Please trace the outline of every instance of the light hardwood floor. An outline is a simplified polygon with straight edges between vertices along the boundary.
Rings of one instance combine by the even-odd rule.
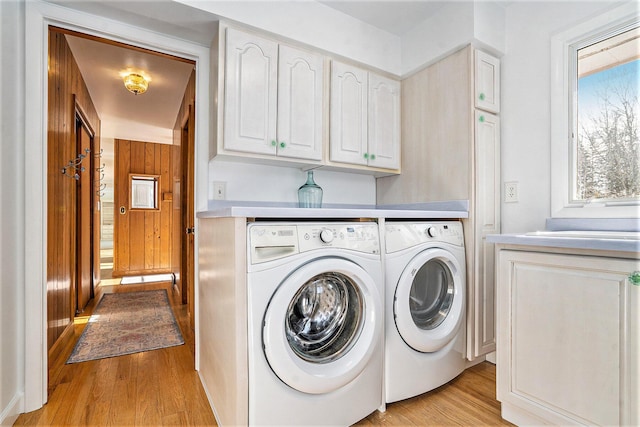
[[[49,386],[49,402],[39,410],[21,415],[14,425],[81,426],[152,426],[171,425],[194,426],[215,426],[216,423],[197,373],[194,369],[194,336],[188,324],[187,306],[181,304],[180,297],[172,292],[170,283],[100,286],[99,292],[123,292],[164,288],[168,290],[173,309],[185,339],[185,345],[112,358],[67,365],[65,364],[95,305],[93,301],[74,325],[74,333],[50,355]],[[448,384],[418,397],[388,405],[385,413],[376,412],[356,424],[360,426],[510,425],[501,419],[499,403],[495,399],[495,365],[485,362],[469,369]]]

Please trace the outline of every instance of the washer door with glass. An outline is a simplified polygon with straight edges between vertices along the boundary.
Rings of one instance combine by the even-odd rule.
[[[446,250],[434,248],[423,251],[414,257],[405,268],[397,284],[394,301],[394,316],[398,332],[407,345],[419,352],[434,352],[440,350],[456,336],[462,322],[464,306],[465,285],[461,267],[455,257]]]
[[[355,263],[339,258],[319,258],[300,267],[283,281],[274,294],[266,310],[263,326],[263,341],[266,358],[273,372],[287,385],[299,391],[314,394],[326,393],[341,388],[357,377],[366,366],[375,348],[381,340],[382,326],[382,307],[380,293],[374,281],[366,271]]]

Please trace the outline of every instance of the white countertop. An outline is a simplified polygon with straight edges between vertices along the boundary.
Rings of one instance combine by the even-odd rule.
[[[251,218],[282,218],[301,219],[316,218],[321,219],[338,218],[342,219],[351,218],[379,218],[402,219],[453,219],[468,218],[468,200],[463,200],[397,205],[325,205],[321,208],[298,208],[296,203],[247,202],[235,201],[211,201],[207,210],[196,213],[198,218],[246,217]]]
[[[600,231],[587,231],[571,230],[569,231],[539,231],[530,233],[512,234],[488,235],[486,240],[492,243],[503,244],[561,248],[614,251],[621,252],[640,253],[640,232]]]

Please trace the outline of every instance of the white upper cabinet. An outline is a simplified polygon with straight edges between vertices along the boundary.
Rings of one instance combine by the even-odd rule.
[[[367,118],[368,96],[368,72],[362,69],[333,61],[331,71],[330,137],[330,161],[342,162],[361,165],[367,165],[368,161]]]
[[[323,86],[323,56],[292,48],[251,34],[228,28],[226,34],[225,100],[224,111],[224,149],[241,152],[320,161],[322,157]]]
[[[224,119],[224,149],[263,154],[276,154],[276,146],[271,142],[276,140],[277,94],[277,69],[278,47],[277,43],[232,29],[227,28]]]
[[[323,67],[324,61],[322,56],[289,47],[280,44],[279,57],[277,145],[278,149],[278,155],[289,157],[322,160],[323,82]]]
[[[369,101],[368,124],[368,133],[369,165],[381,168],[394,169],[400,169],[400,82],[369,73]]]
[[[387,169],[400,169],[400,83],[356,67],[333,61],[331,77],[330,136],[330,161]]]
[[[475,87],[475,107],[487,111],[495,113],[499,113],[500,109],[500,63],[498,59],[476,49],[475,54],[475,77],[474,81]]]

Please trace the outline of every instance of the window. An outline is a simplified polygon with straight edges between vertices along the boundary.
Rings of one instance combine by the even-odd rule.
[[[158,209],[159,205],[158,202],[159,176],[155,175],[130,175],[130,209],[149,209],[153,210]]]
[[[572,201],[605,200],[631,200],[640,198],[640,143],[638,139],[638,121],[640,117],[638,90],[640,59],[640,27],[623,30],[598,41],[589,40],[585,46],[576,49],[576,95],[573,107],[577,123],[573,132],[575,144],[572,154]]]
[[[551,136],[552,200],[552,216],[557,217],[638,217],[640,202],[640,143],[638,137],[638,122],[640,118],[638,95],[640,76],[640,20],[636,6],[632,2],[618,7],[580,24],[552,38]]]

